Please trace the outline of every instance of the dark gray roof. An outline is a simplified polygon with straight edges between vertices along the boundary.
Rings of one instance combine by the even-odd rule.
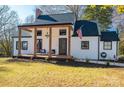
[[[19,26],[30,26],[41,25],[45,26],[43,25],[54,25],[57,24],[57,25],[61,24],[59,25],[64,24],[73,24],[74,22],[74,14],[72,13],[65,13],[61,14],[56,14],[46,15],[42,15],[38,16],[35,22],[34,23],[30,23],[21,25]]]
[[[76,31],[79,29],[81,29],[83,37],[84,36],[99,36],[97,25],[95,22],[91,22],[86,20],[78,20],[77,22],[76,20],[74,27],[74,31],[73,36],[78,36]]]
[[[101,32],[101,41],[119,41],[119,38],[117,32],[113,31],[107,31],[105,32]]]

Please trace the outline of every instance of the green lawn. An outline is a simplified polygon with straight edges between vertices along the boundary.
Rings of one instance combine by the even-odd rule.
[[[124,69],[122,68],[110,68],[92,67],[88,67],[82,66],[78,67],[70,66],[65,66],[53,64],[40,62],[36,61],[32,62],[10,62],[6,61],[10,58],[0,58],[0,86],[6,86],[4,87],[11,86],[15,87],[18,86],[22,87],[39,86],[44,86],[42,87],[49,86],[53,86],[51,87],[58,86],[124,86]]]

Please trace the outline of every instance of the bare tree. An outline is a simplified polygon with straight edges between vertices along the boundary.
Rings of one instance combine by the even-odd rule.
[[[16,12],[15,11],[11,11],[9,7],[4,5],[2,6],[0,6],[0,49],[4,51],[1,52],[5,52],[3,53],[9,56],[10,56],[12,52],[11,53],[12,47],[12,41],[11,36],[17,31],[18,17]]]
[[[64,6],[66,5],[38,5],[40,6],[36,6],[36,8],[40,8],[43,14],[58,14],[62,13],[71,12],[70,10],[66,10],[68,9]]]
[[[30,15],[25,18],[25,23],[32,23],[36,20],[35,19],[34,15]]]
[[[83,10],[85,6],[79,5],[66,5],[67,9],[69,10],[74,14],[75,20],[81,19],[82,13],[83,15]]]
[[[41,5],[36,7],[40,8],[43,14],[54,14],[67,13],[71,13],[69,12],[74,13],[75,20],[81,19],[82,14],[83,12],[84,6],[80,5]]]

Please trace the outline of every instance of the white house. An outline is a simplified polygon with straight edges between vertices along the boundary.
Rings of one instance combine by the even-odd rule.
[[[19,31],[18,35],[13,36],[13,56],[20,57],[27,57],[38,58],[42,58],[61,59],[83,59],[102,60],[106,60],[104,59],[111,60],[115,60],[113,59],[117,58],[118,52],[118,40],[119,42],[118,34],[115,32],[101,32],[99,31],[96,23],[85,20],[79,20],[75,22],[74,21],[74,15],[71,13],[65,13],[63,14],[41,15],[37,15],[37,18],[35,22],[21,25],[18,26],[19,30]],[[82,39],[79,38],[77,34],[77,30],[79,30],[79,28],[82,33]]]

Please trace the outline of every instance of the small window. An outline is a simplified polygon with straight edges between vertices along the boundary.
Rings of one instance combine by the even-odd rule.
[[[42,36],[42,31],[40,30],[37,31],[37,36]]]
[[[66,35],[66,29],[60,29],[60,33],[58,34],[62,35]]]
[[[89,41],[81,41],[81,49],[89,49]]]
[[[22,41],[22,50],[27,50],[28,48],[28,42],[26,41]]]
[[[111,50],[112,48],[112,42],[104,42],[103,46],[104,50]]]
[[[18,41],[16,41],[16,50],[18,50]]]

